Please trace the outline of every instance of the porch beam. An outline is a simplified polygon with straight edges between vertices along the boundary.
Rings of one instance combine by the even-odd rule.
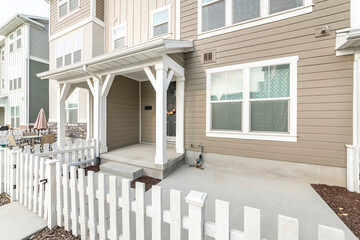
[[[151,67],[144,67],[144,70],[149,79],[155,90],[156,90],[156,79],[153,73],[150,68]]]
[[[110,90],[112,84],[115,77],[115,74],[110,74],[106,76],[104,83],[102,87],[102,97],[105,98],[106,98]]]
[[[73,93],[76,88],[76,87],[71,86],[66,96],[66,99],[68,99],[72,93]]]
[[[87,79],[86,81],[89,87],[90,91],[94,97],[94,87],[92,83],[91,79]]]
[[[169,86],[172,79],[174,75],[174,70],[170,70],[167,77],[166,86],[167,84],[166,88],[168,89]]]
[[[174,70],[176,76],[179,77],[183,77],[185,73],[184,68],[170,57],[168,55],[164,55],[166,56],[163,56],[163,60],[164,64],[170,68],[170,69]]]
[[[69,90],[70,90],[70,84],[61,84],[63,85],[58,84],[57,87],[57,132],[58,142],[64,142],[65,140],[65,124],[66,120],[65,115],[65,102],[67,98]]]

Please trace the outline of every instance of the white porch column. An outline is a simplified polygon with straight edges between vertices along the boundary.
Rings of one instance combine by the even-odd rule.
[[[101,130],[100,138],[101,136],[101,144],[100,153],[104,153],[108,151],[107,142],[107,97],[113,82],[115,75],[113,74],[109,74],[111,75],[107,75],[103,84],[101,91],[101,97],[100,101],[101,105],[100,111],[101,109],[100,119],[101,127],[100,132]]]
[[[155,64],[156,76],[156,133],[156,149],[155,164],[164,164],[168,162],[167,155],[167,148],[166,143],[167,145],[166,126],[166,112],[167,94],[168,82],[167,84],[168,76],[167,77],[168,68],[163,64]]]
[[[101,79],[93,77],[93,102],[94,106],[93,131],[93,136],[97,141],[96,152],[96,156],[99,157],[100,155],[100,147],[102,143],[101,134],[101,122],[100,117],[101,111],[100,106],[101,108]]]
[[[57,86],[57,104],[58,102],[57,111],[57,132],[58,142],[64,142],[65,140],[65,121],[66,123],[65,114],[65,103],[70,87],[70,85],[66,83],[61,85],[59,83]]]
[[[184,139],[184,120],[185,122],[184,115],[184,101],[185,95],[184,91],[185,87],[184,77],[178,77],[176,80],[176,152],[181,154],[185,152]]]
[[[93,137],[93,96],[91,92],[91,90],[87,91],[87,139],[92,139]]]

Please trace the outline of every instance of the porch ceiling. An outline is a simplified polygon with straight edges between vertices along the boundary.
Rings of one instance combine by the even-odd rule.
[[[89,73],[84,71],[83,66],[86,65],[88,70],[98,75],[117,74],[130,72],[134,72],[138,68],[139,70],[143,68],[144,64],[153,62],[161,59],[164,55],[168,54],[193,51],[193,41],[183,41],[159,39],[135,46],[126,48],[96,57],[67,66],[53,70],[37,74],[41,79],[47,79],[56,80],[60,82],[74,81],[78,81],[90,78],[93,78]]]

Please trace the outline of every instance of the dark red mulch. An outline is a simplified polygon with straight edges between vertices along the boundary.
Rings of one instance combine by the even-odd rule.
[[[141,177],[140,177],[136,179],[131,182],[131,187],[134,188],[135,188],[135,184],[136,182],[140,182],[145,183],[145,191],[147,191],[154,185],[155,185],[162,181],[159,179],[154,178],[147,176],[143,176]]]
[[[97,166],[91,166],[84,168],[85,170],[85,175],[87,176],[88,171],[92,171],[96,172],[100,171],[100,166],[99,165]]]
[[[80,236],[76,237],[70,232],[65,230],[63,227],[56,226],[51,230],[48,228],[46,228],[40,232],[32,236],[27,240],[44,240],[42,239],[51,240],[79,240],[81,239]]]
[[[323,185],[324,184],[312,184],[312,186],[316,191],[330,207],[339,217],[345,224],[354,234],[360,240],[360,194],[348,191],[347,189],[343,187]]]
[[[0,206],[6,205],[6,204],[10,203],[10,196],[5,193],[1,193],[0,196]]]

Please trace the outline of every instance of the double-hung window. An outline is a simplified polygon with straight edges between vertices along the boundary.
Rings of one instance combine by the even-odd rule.
[[[126,46],[126,33],[127,23],[123,23],[116,26],[114,26],[113,31],[113,49],[117,49],[122,48]]]
[[[56,67],[58,68],[72,64],[78,62],[82,60],[82,36],[81,32],[80,32],[65,39],[66,40],[61,40],[56,43],[55,52],[56,50]]]
[[[236,30],[241,29],[246,27],[250,27],[269,22],[275,21],[302,14],[307,13],[304,9],[300,9],[300,7],[309,7],[310,12],[312,9],[312,0],[198,0],[198,9],[199,13],[198,22],[198,33],[200,34],[208,31],[230,26],[235,25],[243,24],[247,23],[249,25],[241,28],[233,29]],[[263,18],[273,17],[273,19],[268,19],[264,23]],[[281,12],[281,16],[274,17],[273,14],[277,14]],[[249,20],[253,20],[250,25]],[[287,12],[289,9],[291,13]],[[223,33],[227,31],[222,31]]]
[[[58,0],[58,8],[59,18],[60,18],[73,11],[79,8],[79,0]]]
[[[14,106],[12,107],[11,108],[11,127],[14,128],[19,128],[20,126],[20,106]]]
[[[284,58],[252,63],[229,66],[206,70],[207,74],[207,109],[206,134],[210,137],[218,137],[248,139],[283,141],[296,141],[297,103],[297,65],[298,57]]]
[[[16,48],[18,49],[22,47],[22,32],[21,28],[17,30],[16,33]]]
[[[5,78],[2,78],[1,81],[1,88],[3,92],[5,89]]]
[[[5,61],[5,50],[3,50],[5,49],[1,50],[1,61]]]
[[[78,104],[76,103],[72,103],[68,102],[66,105],[65,116],[67,124],[78,124]]]
[[[9,37],[9,51],[11,54],[14,50],[14,34],[11,34]]]
[[[171,33],[171,4],[166,6],[158,9],[151,12],[151,35],[153,38],[167,34]]]

